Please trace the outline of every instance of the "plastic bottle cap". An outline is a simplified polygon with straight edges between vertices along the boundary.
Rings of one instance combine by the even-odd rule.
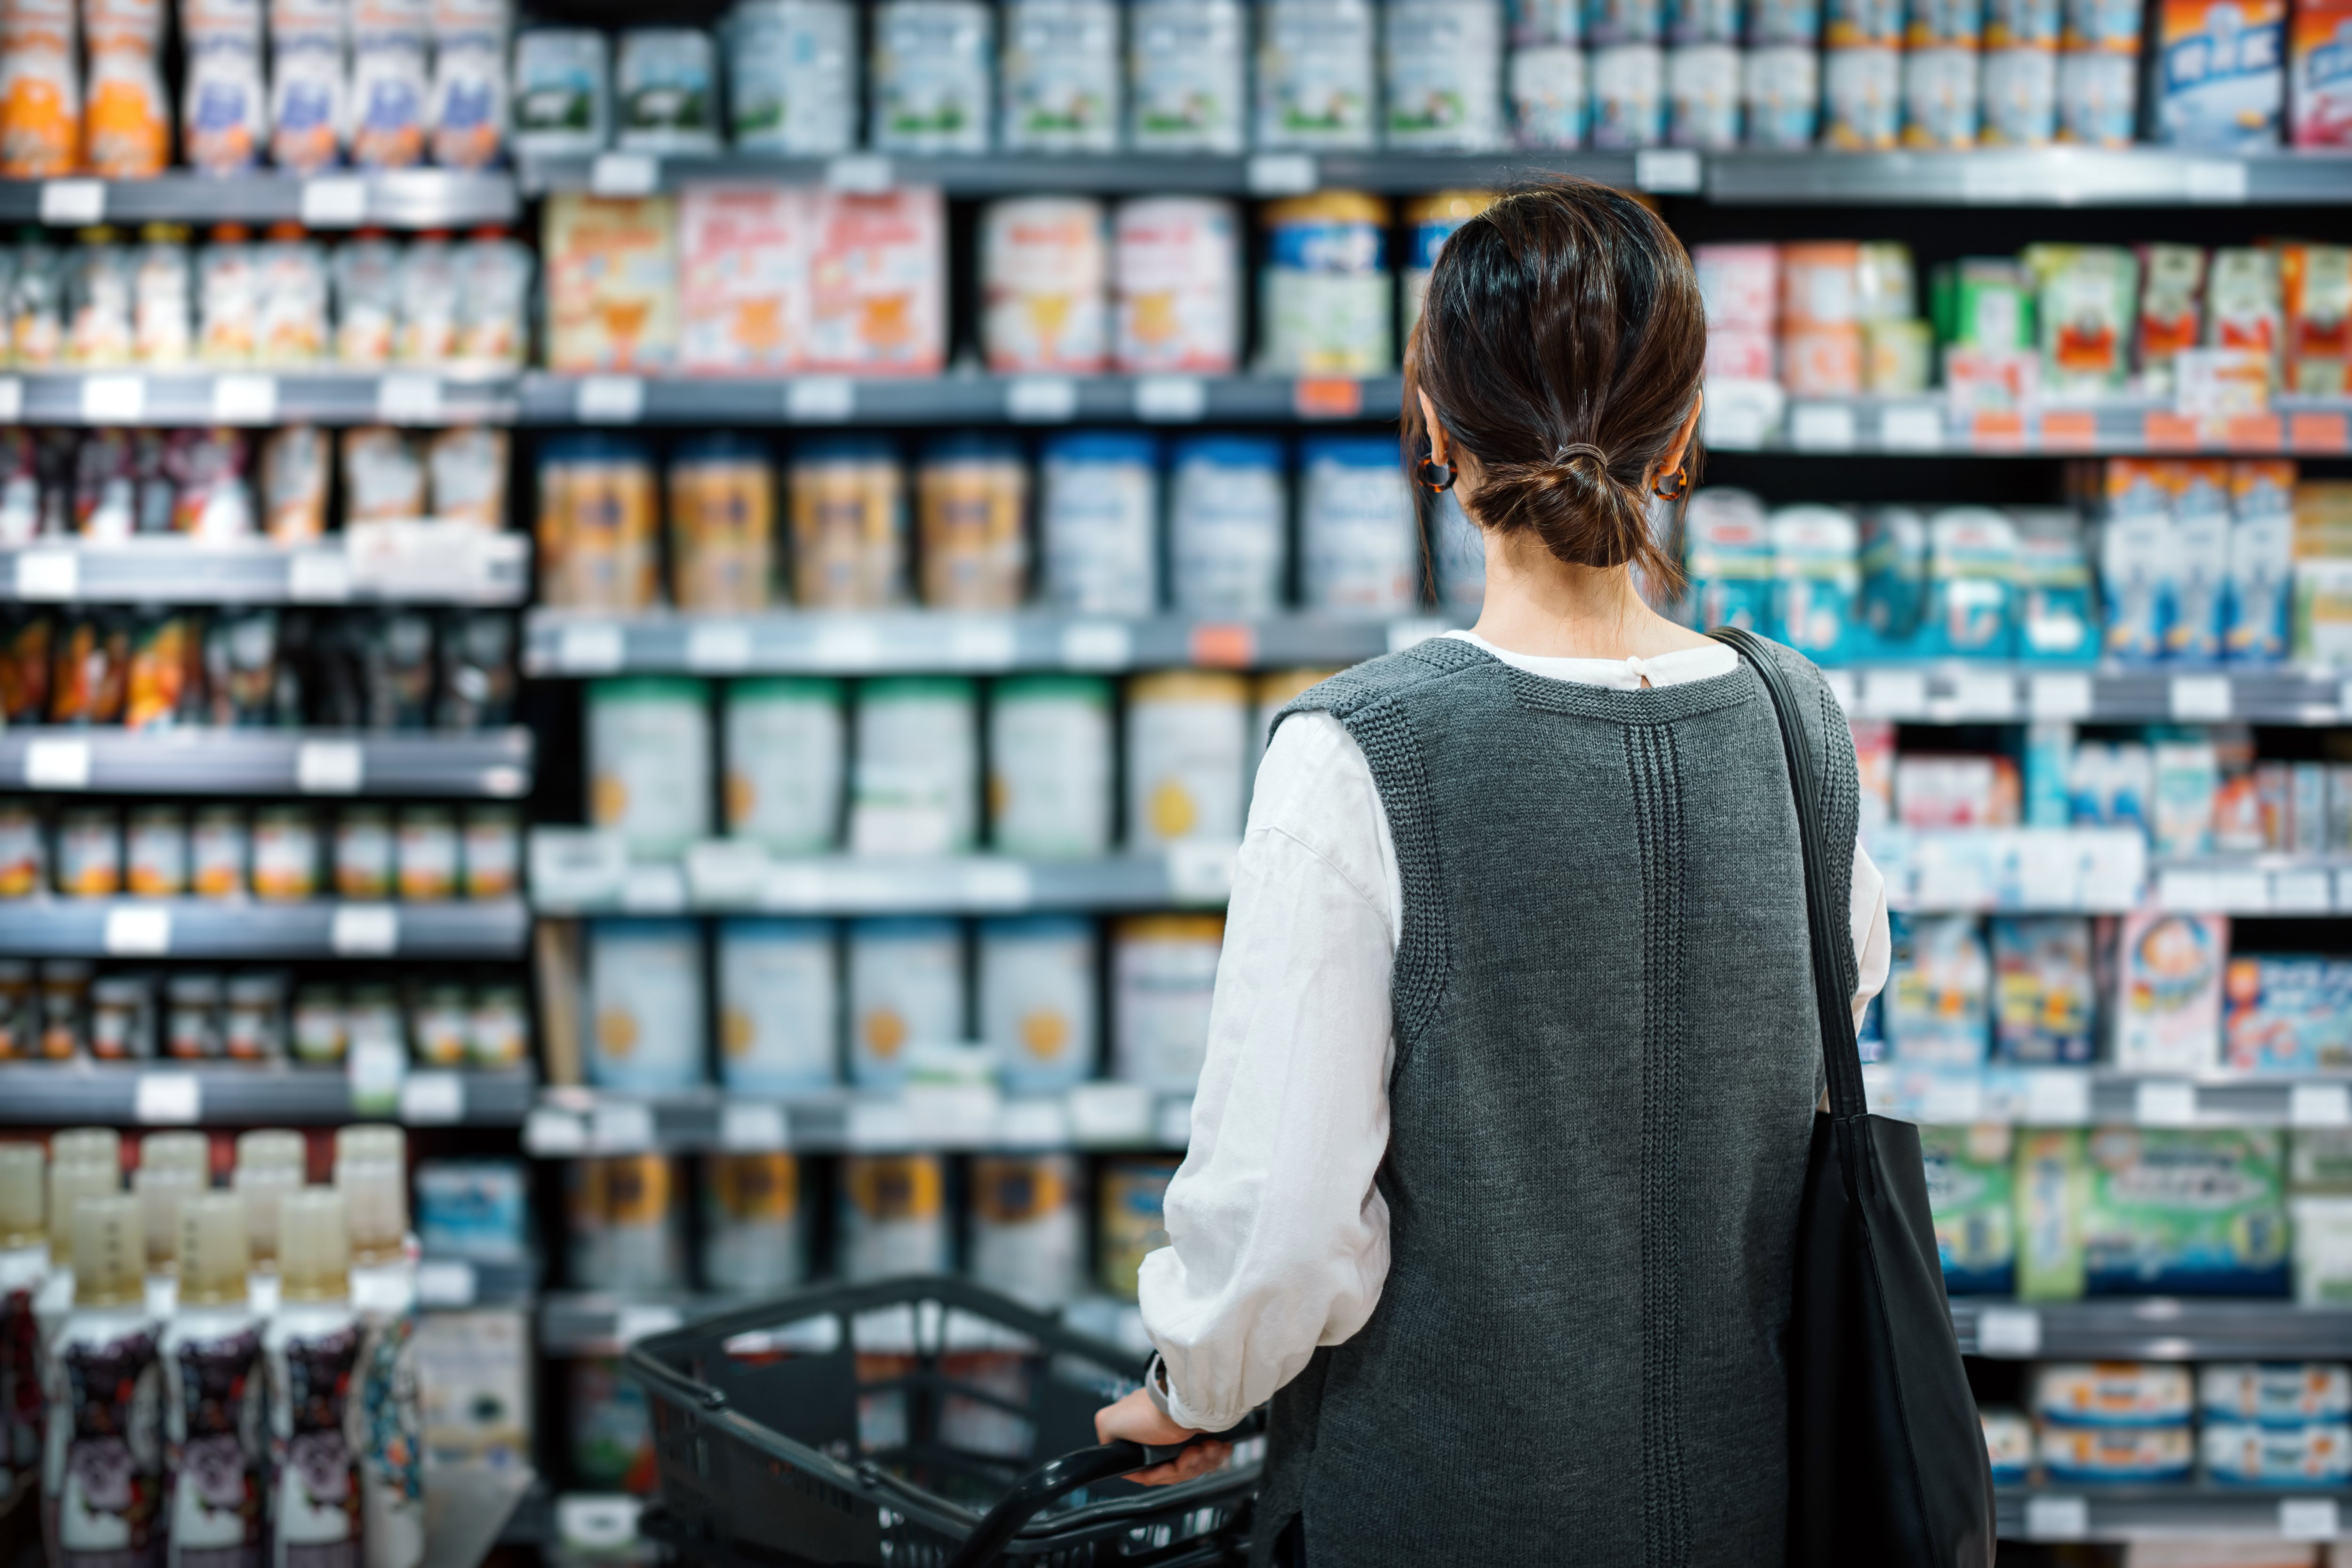
[[[45,1240],[46,1190],[46,1155],[39,1144],[29,1142],[0,1142],[0,1247],[15,1248],[39,1244]]]
[[[208,1192],[191,1195],[181,1206],[180,1220],[178,1301],[184,1306],[238,1305],[247,1300],[250,1257],[245,1201],[236,1193]]]
[[[117,1195],[121,1190],[119,1166],[83,1160],[55,1163],[50,1168],[48,1213],[58,1217],[51,1239],[53,1263],[61,1268],[73,1266],[75,1230],[72,1223],[78,1202],[86,1197]]]
[[[279,1254],[282,1300],[289,1301],[325,1301],[348,1299],[350,1248],[344,1194],[331,1188],[309,1187],[285,1194],[279,1207]]]
[[[268,1168],[289,1168],[299,1173],[307,1167],[307,1142],[300,1133],[286,1130],[264,1129],[242,1132],[236,1140],[236,1169],[240,1173],[249,1169]]]
[[[143,1165],[133,1173],[133,1189],[139,1197],[144,1219],[147,1268],[152,1271],[165,1274],[173,1273],[181,1231],[181,1212],[185,1201],[206,1191],[207,1184],[198,1173],[173,1165]]]
[[[343,1159],[337,1162],[334,1186],[347,1200],[352,1259],[363,1265],[395,1261],[402,1254],[408,1222],[404,1170],[398,1163],[372,1159]]]
[[[283,1197],[304,1185],[303,1172],[298,1167],[264,1164],[239,1166],[233,1173],[232,1185],[245,1201],[250,1255],[254,1267],[267,1271],[276,1268],[279,1247],[280,1213]]]
[[[115,1129],[85,1127],[62,1130],[52,1135],[50,1145],[52,1161],[59,1164],[80,1162],[106,1164],[119,1169],[121,1164],[121,1135]]]
[[[201,1184],[209,1184],[210,1146],[208,1136],[201,1132],[156,1132],[142,1138],[139,1151],[141,1170],[162,1169],[188,1172],[196,1175]]]
[[[135,1304],[144,1300],[145,1249],[141,1202],[131,1195],[118,1194],[79,1196],[74,1205],[72,1226],[75,1265],[75,1304],[81,1307],[106,1307]]]

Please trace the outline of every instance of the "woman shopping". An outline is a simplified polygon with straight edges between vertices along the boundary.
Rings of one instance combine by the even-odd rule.
[[[1788,1332],[1799,1205],[1824,1075],[1799,834],[1773,703],[1732,650],[1656,615],[1642,599],[1679,581],[1651,522],[1654,499],[1679,500],[1694,468],[1706,324],[1689,259],[1662,222],[1625,195],[1579,182],[1505,197],[1454,234],[1439,259],[1407,362],[1405,420],[1418,482],[1454,493],[1485,538],[1486,591],[1478,624],[1318,684],[1283,711],[1258,774],[1233,898],[1188,1157],[1166,1194],[1169,1246],[1142,1264],[1140,1310],[1158,1353],[1146,1388],[1099,1413],[1100,1433],[1159,1445],[1227,1428],[1271,1399],[1271,1440],[1255,1532],[1256,1561],[1328,1568],[1528,1563],[1747,1568],[1781,1562],[1790,1505]],[[1885,979],[1889,946],[1881,878],[1857,845],[1854,759],[1837,703],[1809,663],[1776,649],[1810,731],[1834,889],[1851,890],[1851,940],[1828,944],[1856,1016]],[[1173,1482],[1223,1461],[1213,1442],[1141,1477]]]

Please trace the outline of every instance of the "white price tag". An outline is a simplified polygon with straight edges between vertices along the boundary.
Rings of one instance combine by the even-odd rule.
[[[278,385],[276,376],[262,374],[221,374],[213,380],[210,400],[213,422],[223,425],[262,426],[274,424],[278,420]]]
[[[2193,1125],[2197,1119],[2198,1108],[2196,1085],[2187,1081],[2166,1079],[2141,1080],[2136,1087],[2134,1119],[2138,1125],[2155,1127],[2178,1127]]]
[[[16,562],[15,581],[16,596],[22,600],[58,602],[74,600],[79,595],[79,552],[69,549],[29,549],[19,553]]]
[[[1889,719],[1924,718],[1928,707],[1927,680],[1924,673],[1914,670],[1874,670],[1864,673],[1861,708],[1868,716]]]
[[[827,163],[824,184],[831,189],[850,194],[881,194],[888,191],[894,184],[894,172],[891,161],[887,156],[871,153],[835,156]]]
[[[2231,716],[2232,709],[2231,681],[2227,675],[2177,675],[2169,680],[2169,710],[2172,720],[2186,722],[2227,721]]]
[[[1193,1100],[1192,1096],[1171,1096],[1160,1100],[1156,1120],[1156,1141],[1161,1147],[1169,1149],[1186,1149],[1189,1145]]]
[[[1841,403],[1799,403],[1792,407],[1789,427],[1791,445],[1801,451],[1848,452],[1856,445],[1856,425],[1853,406]]]
[[[690,625],[686,639],[685,658],[688,668],[700,672],[727,673],[749,669],[752,658],[751,628],[739,622]]]
[[[2221,911],[2233,913],[2262,913],[2270,911],[2271,878],[2261,870],[2224,869],[2212,872],[2210,879],[2213,900],[2212,908]]]
[[[1082,1145],[1114,1145],[1141,1143],[1152,1131],[1153,1109],[1151,1091],[1140,1085],[1104,1081],[1079,1085],[1069,1091],[1067,1101],[1073,1141]]]
[[[859,1152],[906,1150],[916,1146],[919,1141],[914,1125],[904,1103],[899,1099],[859,1099],[849,1103],[845,1133],[847,1147]]]
[[[2342,1533],[2340,1505],[2336,1500],[2326,1498],[2292,1498],[2281,1500],[2278,1506],[2278,1530],[2284,1539],[2304,1541],[2333,1541]]]
[[[119,425],[138,423],[144,417],[146,385],[144,377],[134,374],[110,374],[87,375],[79,384],[79,414],[81,422],[88,425]]]
[[[399,1106],[409,1064],[404,1043],[389,1039],[354,1040],[346,1059],[346,1075],[352,1110],[364,1115],[392,1114]]]
[[[1118,670],[1127,668],[1132,662],[1132,639],[1129,628],[1121,622],[1076,622],[1064,626],[1060,639],[1061,662],[1066,668],[1092,670]]]
[[[1016,626],[1010,619],[992,618],[960,618],[949,622],[946,655],[947,663],[951,668],[997,670],[1012,668],[1016,659],[1018,649]]]
[[[677,1329],[683,1321],[682,1315],[677,1308],[664,1305],[640,1304],[621,1307],[616,1314],[614,1338],[624,1349],[641,1339]]]
[[[688,906],[687,886],[682,864],[630,866],[620,889],[623,909],[636,913],[672,913],[683,911]]]
[[[460,1259],[424,1259],[416,1266],[416,1289],[419,1304],[426,1308],[461,1309],[472,1306],[478,1296],[478,1279],[472,1263]]]
[[[462,1122],[465,1117],[465,1093],[463,1075],[451,1071],[421,1071],[409,1074],[399,1089],[399,1115],[402,1121],[410,1125],[450,1125]]]
[[[2028,685],[2028,716],[2036,721],[2079,721],[2090,718],[2094,702],[2094,684],[2090,675],[2073,673],[2047,673],[2030,676]]]
[[[2275,913],[2326,913],[2332,909],[2333,890],[2331,874],[2323,868],[2280,870],[2272,876],[2268,908]]]
[[[1005,406],[1007,418],[1016,422],[1043,423],[1062,423],[1076,417],[1079,395],[1076,382],[1066,377],[1049,375],[1025,375],[1010,378],[1005,384]]]
[[[2007,722],[2016,717],[2018,705],[2015,679],[2007,673],[1963,670],[1953,677],[1952,707],[1955,718]]]
[[[2249,180],[2247,163],[2239,160],[2195,159],[2188,163],[2185,173],[2185,196],[2190,202],[2229,204],[2243,204],[2248,198]]]
[[[558,636],[556,663],[561,669],[569,674],[596,674],[620,670],[625,662],[625,639],[622,626],[606,621],[563,626]]]
[[[1635,184],[1642,191],[1657,194],[1697,194],[1703,187],[1703,165],[1698,153],[1685,149],[1643,149],[1636,152]]]
[[[2088,1071],[2064,1068],[2029,1069],[2024,1073],[2025,1089],[2024,1123],[2033,1127],[2063,1127],[2085,1125],[2091,1121],[2092,1079]]]
[[[856,412],[856,383],[844,376],[803,376],[790,381],[785,387],[786,417],[796,423],[837,423],[850,420]]]
[[[304,740],[297,749],[295,772],[298,790],[306,794],[355,795],[362,786],[364,775],[364,748],[359,741],[339,740]]]
[[[379,421],[398,425],[422,425],[441,423],[443,416],[443,383],[437,375],[412,374],[387,374],[379,379],[376,389],[376,411]]]
[[[1918,1108],[1918,1120],[1928,1124],[1952,1126],[1970,1124],[1982,1119],[1985,1111],[1984,1082],[1980,1075],[1972,1070],[1937,1072],[1927,1078]]]
[[[722,1105],[719,1134],[720,1149],[730,1152],[755,1152],[782,1151],[789,1146],[785,1116],[782,1105],[758,1103],[727,1103]]]
[[[659,187],[661,171],[658,158],[641,153],[609,152],[595,156],[590,170],[590,192],[597,196],[628,197],[650,195]]]
[[[1185,839],[1170,844],[1165,854],[1171,900],[1181,904],[1207,905],[1223,904],[1231,898],[1238,850],[1237,844],[1223,841]]]
[[[310,548],[289,552],[288,561],[287,594],[291,602],[309,604],[345,603],[351,596],[350,558],[345,551],[339,548]]]
[[[2033,1541],[2075,1541],[2088,1538],[2090,1529],[2087,1500],[2078,1496],[2043,1496],[2029,1497],[2026,1500],[2025,1536]]]
[[[1987,1307],[1979,1310],[1977,1316],[1976,1349],[1978,1355],[2008,1359],[2030,1359],[2041,1353],[2042,1322],[2039,1312],[2033,1309]]]
[[[1051,1150],[1068,1147],[1072,1137],[1066,1103],[1057,1098],[1033,1097],[1007,1100],[1001,1105],[994,1142],[999,1147]]]
[[[1137,419],[1147,422],[1190,422],[1201,420],[1206,411],[1208,397],[1206,384],[1199,377],[1188,375],[1157,374],[1139,376],[1133,386],[1133,405]]]
[[[39,222],[47,226],[79,227],[102,223],[106,202],[106,186],[102,181],[92,179],[54,179],[43,181],[39,194]]]
[[[1903,403],[1888,405],[1881,412],[1879,425],[1879,446],[1888,452],[1939,452],[1944,445],[1944,417],[1942,409],[1933,403]]]
[[[81,790],[89,787],[91,772],[91,750],[88,740],[47,737],[32,739],[27,744],[24,763],[24,784],[29,789]]]
[[[731,837],[703,840],[688,846],[684,862],[690,895],[697,905],[733,907],[757,902],[769,868],[766,849],[756,842]]]
[[[593,1110],[589,1141],[599,1152],[614,1153],[640,1152],[650,1149],[655,1142],[655,1126],[650,1108],[643,1104],[625,1101],[599,1103]]]
[[[1304,153],[1260,153],[1250,158],[1246,170],[1246,183],[1250,195],[1263,196],[1298,195],[1314,191],[1318,184],[1318,173],[1314,156]]]
[[[645,400],[645,384],[641,378],[625,375],[589,375],[578,382],[575,392],[575,416],[583,424],[635,424],[642,418]]]
[[[559,1157],[584,1153],[588,1148],[587,1130],[581,1117],[554,1108],[538,1107],[528,1112],[523,1131],[523,1146],[528,1152],[540,1157]]]
[[[2327,1128],[2352,1125],[2352,1087],[2342,1083],[2300,1083],[2291,1086],[2288,1121],[2294,1127]]]
[[[632,1545],[636,1540],[641,1502],[633,1497],[567,1494],[557,1498],[556,1513],[559,1537],[565,1545],[580,1548],[591,1553],[609,1553]],[[671,1322],[663,1327],[675,1326],[675,1312]]]
[[[359,226],[366,220],[368,203],[368,187],[365,179],[348,176],[326,176],[305,179],[300,195],[300,224],[309,228],[346,228]]]
[[[169,908],[154,904],[121,904],[109,910],[106,914],[101,942],[108,956],[162,956],[169,953],[172,946],[172,917]]]
[[[134,1084],[133,1120],[142,1124],[189,1125],[200,1121],[202,1113],[201,1080],[194,1074],[182,1072],[148,1072],[140,1074]]]
[[[330,927],[330,947],[338,956],[388,956],[396,952],[399,945],[399,911],[390,904],[348,904],[334,909]]]
[[[12,424],[20,422],[23,416],[24,398],[24,384],[20,377],[0,377],[0,423]]]
[[[812,662],[822,669],[865,670],[879,662],[884,648],[877,626],[866,620],[821,617],[811,652]]]

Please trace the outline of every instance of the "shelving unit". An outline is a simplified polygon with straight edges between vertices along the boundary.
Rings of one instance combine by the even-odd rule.
[[[2208,455],[2342,458],[2347,453],[2347,404],[2342,399],[2281,397],[2266,411],[2227,415],[2184,410],[2177,401],[2134,397],[2009,411],[1964,411],[1937,395],[1787,399],[1776,388],[1722,389],[1707,414],[1706,439],[1710,450],[1800,453],[1813,456],[2039,458]]]
[[[0,731],[0,788],[129,795],[296,795],[517,798],[529,793],[535,743],[533,731],[520,727],[470,733],[417,733],[191,728],[148,731],[20,726]]]
[[[97,426],[225,425],[256,426],[298,422],[340,425],[380,423],[404,426],[514,422],[514,379],[509,375],[430,366],[402,366],[375,371],[321,367],[164,370],[155,369],[22,371],[0,376],[0,423]]]
[[[419,169],[366,174],[334,174],[308,177],[266,171],[225,177],[177,171],[149,179],[112,180],[76,177],[38,180],[0,180],[0,222],[74,227],[101,223],[133,224],[159,221],[259,225],[289,220],[319,229],[372,226],[404,229],[458,228],[515,223],[522,211],[514,179],[508,174]]]
[[[2152,1127],[2231,1126],[2337,1127],[2352,1125],[2352,1074],[2256,1074],[2216,1068],[2195,1074],[2132,1072],[2100,1067],[1943,1068],[1889,1062],[1864,1065],[1864,1077],[1873,1111],[1929,1124],[2004,1123],[2036,1126],[2125,1124]]]
[[[2304,1307],[2288,1301],[2160,1297],[2031,1304],[1958,1296],[1949,1304],[1963,1354],[2017,1360],[2282,1361],[2339,1358],[2352,1339],[2352,1310]]]
[[[2251,1537],[2316,1542],[2341,1539],[2352,1512],[2352,1491],[2170,1486],[2164,1487],[2001,1488],[1997,1494],[1998,1530],[2001,1539],[2042,1542],[2130,1540],[2176,1538]]]
[[[1181,1152],[1189,1134],[1192,1096],[1153,1092],[1127,1084],[1094,1082],[1057,1094],[1024,1097],[999,1094],[993,1088],[915,1087],[894,1092],[833,1089],[782,1095],[737,1088],[639,1093],[620,1089],[547,1089],[523,1124],[524,1149],[542,1158],[659,1152],[887,1153],[934,1150],[1044,1152],[1072,1151]]]
[[[282,546],[254,541],[211,544],[177,537],[142,537],[118,542],[47,542],[0,550],[0,602],[213,605],[263,604],[335,605],[358,601],[512,605],[529,595],[530,584],[530,542],[524,536],[421,519],[415,523],[361,524],[313,545]]]
[[[461,902],[362,903],[324,900],[278,902],[173,899],[48,899],[0,900],[0,951],[28,957],[264,959],[392,958],[449,959],[511,959],[522,956],[530,920],[526,904],[516,899]]]
[[[447,1072],[418,1069],[393,1088],[390,1106],[373,1105],[341,1068],[266,1064],[148,1062],[140,1063],[0,1063],[0,1124],[35,1127],[85,1124],[117,1125],[328,1126],[383,1116],[418,1125],[521,1126],[534,1097],[536,1077],[529,1070]]]

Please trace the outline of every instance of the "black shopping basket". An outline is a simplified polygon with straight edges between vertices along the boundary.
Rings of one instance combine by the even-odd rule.
[[[1146,1461],[1131,1444],[1095,1447],[1095,1411],[1139,1385],[1139,1358],[978,1286],[946,1278],[914,1278],[864,1286],[814,1289],[640,1341],[627,1352],[627,1372],[649,1392],[661,1494],[644,1528],[682,1557],[719,1568],[938,1568],[981,1560],[1001,1534],[1003,1560],[1020,1568],[1189,1568],[1241,1562],[1262,1465],[1264,1437],[1237,1431],[1232,1465],[1181,1485],[1145,1489],[1115,1478]]]

